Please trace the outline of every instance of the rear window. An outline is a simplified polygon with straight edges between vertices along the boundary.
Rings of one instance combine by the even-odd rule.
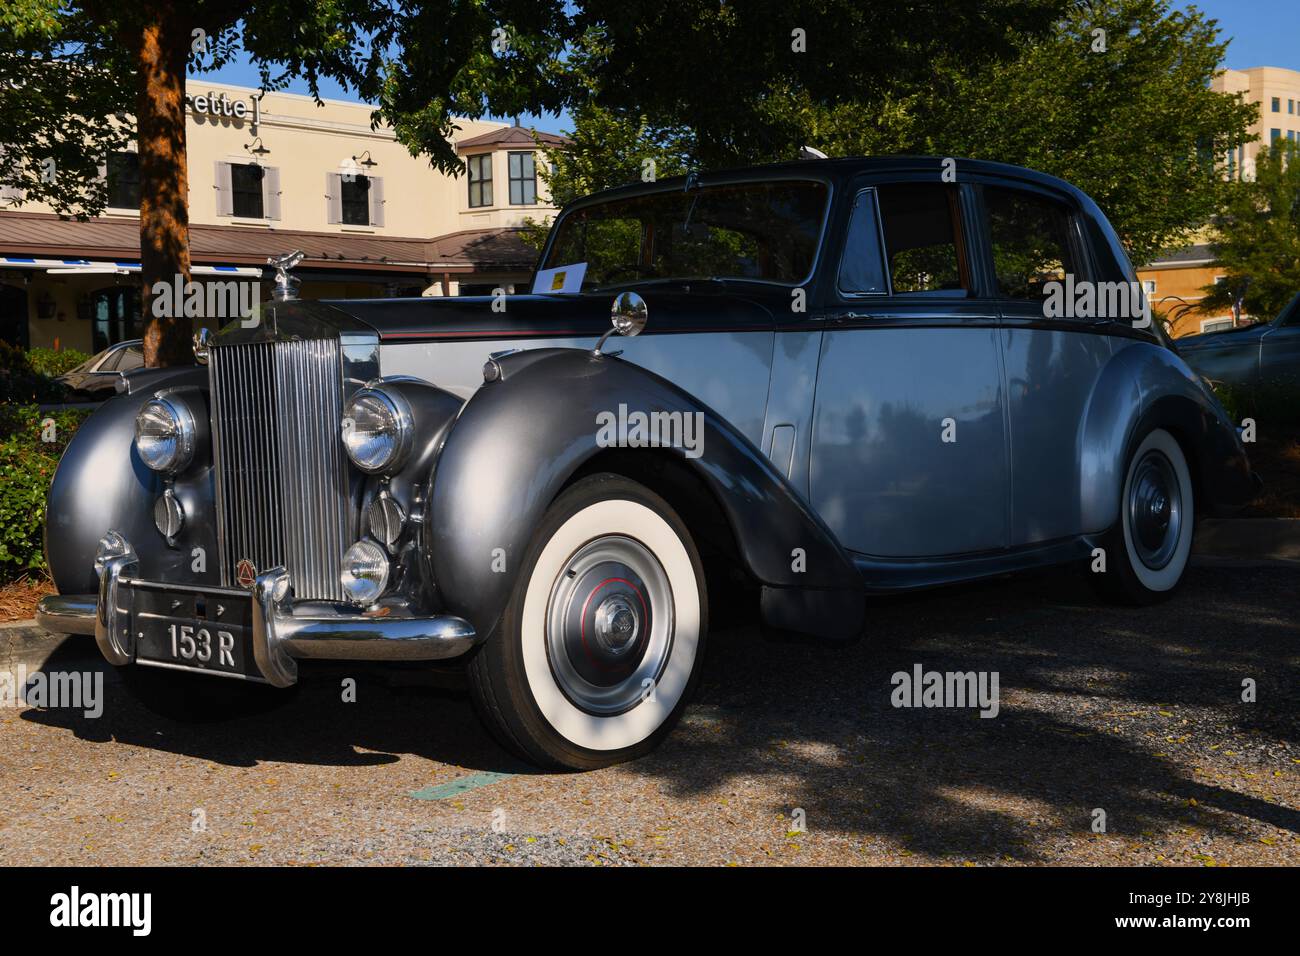
[[[1008,298],[1036,300],[1045,298],[1044,285],[1049,282],[1062,281],[1067,273],[1082,278],[1071,238],[1071,213],[1065,205],[1038,194],[988,186],[983,192],[989,222],[992,251],[999,295]]]

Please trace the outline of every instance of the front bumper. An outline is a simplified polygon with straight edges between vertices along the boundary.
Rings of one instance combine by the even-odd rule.
[[[284,568],[274,568],[259,574],[252,589],[252,644],[254,661],[263,681],[284,688],[297,682],[299,659],[398,661],[427,661],[454,658],[471,650],[482,639],[465,619],[448,615],[421,617],[396,614],[380,617],[340,611],[329,605],[295,605],[290,577]],[[135,589],[165,590],[169,585],[137,579],[138,559],[130,544],[116,535],[116,545],[96,562],[99,579],[99,595],[53,595],[40,600],[36,615],[37,625],[56,633],[93,635],[103,656],[115,666],[135,663],[135,640],[131,622]],[[231,591],[232,596],[245,597],[248,592]],[[178,583],[176,592],[189,590]]]

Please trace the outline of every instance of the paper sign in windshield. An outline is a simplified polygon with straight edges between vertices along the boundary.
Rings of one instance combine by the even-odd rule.
[[[532,290],[533,294],[579,294],[587,267],[586,261],[541,270],[537,273]]]

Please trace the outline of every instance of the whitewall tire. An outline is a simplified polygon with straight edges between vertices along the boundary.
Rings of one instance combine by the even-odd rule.
[[[1174,436],[1162,429],[1153,429],[1140,440],[1128,458],[1120,500],[1120,519],[1107,547],[1109,566],[1105,573],[1095,575],[1107,595],[1129,603],[1151,603],[1169,597],[1182,581],[1189,561],[1194,531],[1194,489],[1186,457]]]
[[[551,506],[533,537],[501,625],[470,663],[471,684],[478,708],[500,740],[534,762],[588,770],[639,756],[655,746],[679,718],[698,675],[707,625],[706,589],[699,555],[683,522],[664,500],[643,486],[614,475],[597,475],[574,484]]]

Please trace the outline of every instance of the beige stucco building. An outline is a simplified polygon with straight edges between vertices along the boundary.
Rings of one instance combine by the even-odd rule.
[[[536,166],[544,161],[537,144],[562,145],[561,137],[492,122],[463,119],[454,142],[468,169],[458,178],[434,171],[425,157],[413,157],[386,126],[372,130],[368,105],[328,100],[320,107],[308,96],[194,82],[189,83],[187,140],[192,256],[196,281],[235,276],[269,278],[266,257],[300,249],[307,255],[298,270],[304,298],[406,295],[452,295],[512,288],[528,280],[536,253],[518,235],[521,224],[555,214]],[[92,351],[138,334],[138,178],[134,154],[118,154],[103,165],[111,202],[106,214],[84,223],[62,220],[37,203],[15,203],[13,194],[0,195],[0,337],[28,346],[60,346]]]
[[[1257,104],[1259,108],[1258,119],[1249,131],[1256,139],[1237,150],[1236,155],[1225,157],[1228,173],[1232,178],[1251,177],[1255,158],[1261,146],[1283,140],[1300,141],[1300,71],[1276,67],[1256,67],[1244,70],[1225,70],[1211,81],[1211,89],[1221,92],[1240,93],[1246,101]]]

